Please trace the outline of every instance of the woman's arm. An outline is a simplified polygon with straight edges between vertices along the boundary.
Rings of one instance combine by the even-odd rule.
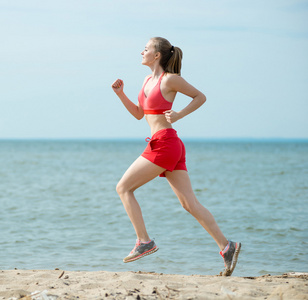
[[[164,112],[167,120],[169,123],[173,123],[182,118],[186,116],[194,111],[204,104],[206,100],[206,96],[201,92],[187,82],[181,77],[177,75],[171,75],[166,82],[166,84],[171,91],[179,92],[192,98],[192,101],[184,108],[178,112],[171,110]]]
[[[135,118],[139,120],[143,118],[144,114],[143,110],[140,106],[133,103],[126,95],[123,90],[124,86],[124,82],[120,79],[118,79],[112,84],[112,88],[114,92],[115,92],[122,102],[126,108]]]

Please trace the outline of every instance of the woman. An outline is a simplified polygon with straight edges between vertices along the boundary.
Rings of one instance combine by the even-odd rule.
[[[180,75],[181,68],[182,52],[180,48],[172,46],[167,39],[158,37],[150,39],[142,53],[142,64],[151,68],[152,74],[146,77],[138,97],[137,105],[128,99],[123,90],[124,84],[122,80],[118,79],[112,84],[112,88],[127,109],[135,118],[139,120],[145,117],[150,127],[152,138],[147,140],[148,144],[144,151],[127,170],[117,185],[117,191],[122,201],[126,211],[134,227],[137,237],[137,241],[135,247],[123,261],[128,262],[134,261],[159,250],[154,241],[149,238],[145,225],[140,207],[134,195],[134,191],[141,186],[158,176],[166,177],[170,185],[182,205],[204,228],[215,240],[221,251],[225,264],[224,276],[230,276],[235,267],[241,244],[227,240],[221,231],[211,213],[199,203],[193,191],[187,171],[185,160],[185,148],[176,131],[172,128],[172,124],[199,108],[206,100],[205,95],[185,81]],[[191,102],[179,112],[172,111],[172,105],[175,97],[178,92],[192,98]]]

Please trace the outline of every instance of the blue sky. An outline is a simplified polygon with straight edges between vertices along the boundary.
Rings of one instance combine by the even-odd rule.
[[[145,120],[137,121],[125,109],[110,87],[111,83],[117,78],[123,79],[125,92],[135,103],[144,78],[151,70],[141,64],[141,52],[149,39],[154,36],[163,36],[184,51],[182,77],[206,94],[208,101],[198,110],[173,125],[181,137],[220,138],[308,138],[308,1],[284,0],[237,1],[217,0],[167,0],[146,1],[142,0],[95,1],[65,0],[42,1],[34,0],[0,0],[1,65],[0,72],[0,138],[142,138],[148,136],[150,132]],[[178,111],[191,100],[179,94],[173,108]]]

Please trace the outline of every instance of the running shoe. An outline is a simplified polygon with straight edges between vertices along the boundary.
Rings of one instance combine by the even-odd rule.
[[[222,256],[224,260],[225,266],[225,270],[220,274],[223,276],[231,276],[232,273],[235,268],[240,250],[241,248],[241,243],[237,243],[235,242],[229,241],[227,249],[225,252],[221,251],[220,253]]]
[[[143,243],[139,240],[137,240],[135,246],[128,256],[123,259],[123,262],[128,263],[126,262],[131,262],[139,259],[155,252],[159,249],[156,245],[154,241],[152,240],[148,243]]]

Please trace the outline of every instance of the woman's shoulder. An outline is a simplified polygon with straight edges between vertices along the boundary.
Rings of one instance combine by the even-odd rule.
[[[173,86],[178,84],[182,84],[180,83],[183,82],[183,79],[179,74],[171,73],[165,73],[165,81],[166,85]]]
[[[167,82],[173,82],[177,81],[181,78],[182,78],[179,74],[173,73],[167,73],[167,71],[164,75],[166,83]]]
[[[152,75],[150,74],[148,75],[144,78],[143,85],[150,79]]]
[[[146,76],[145,75],[144,82],[144,83],[153,76],[150,74]]]
[[[176,73],[171,73],[167,72],[163,74],[165,75],[164,76],[168,79],[173,79],[181,77],[180,75]]]

